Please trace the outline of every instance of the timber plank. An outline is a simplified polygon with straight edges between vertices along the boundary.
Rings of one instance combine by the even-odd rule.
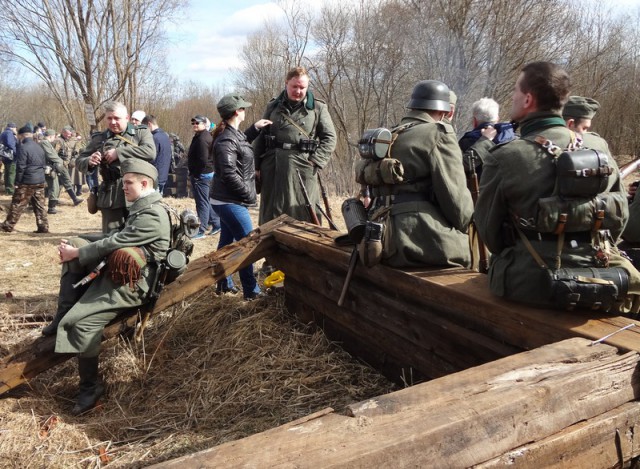
[[[462,396],[453,396],[432,406],[402,409],[382,415],[348,417],[330,414],[296,425],[286,425],[240,440],[224,444],[187,457],[163,463],[155,467],[295,467],[299,468],[334,467],[364,468],[375,467],[465,467],[491,460],[532,441],[540,441],[584,420],[593,418],[633,400],[638,393],[634,379],[640,358],[636,351],[620,356],[583,356],[589,341],[583,341],[581,350],[577,341],[572,344],[582,357],[567,358],[562,367],[544,367],[547,358],[555,344],[543,353],[538,363],[544,368],[538,373],[535,365],[522,369],[518,368],[518,360],[510,356],[512,373],[489,381],[479,379],[474,386],[466,375],[478,372],[469,370],[452,375],[469,382],[469,392]],[[412,387],[408,390],[424,387],[423,394],[427,395],[438,379]],[[571,347],[562,346],[557,354],[566,356]],[[583,438],[588,441],[589,433],[583,433]]]
[[[359,265],[354,272],[354,278],[359,278],[369,283],[374,288],[383,288],[392,284],[398,297],[412,299],[426,305],[436,305],[449,314],[449,318],[465,327],[523,349],[529,349],[575,336],[597,339],[616,331],[625,325],[640,322],[628,318],[584,311],[569,312],[534,308],[493,296],[489,290],[486,275],[463,269],[428,269],[405,271],[390,268],[380,265],[367,269]],[[333,241],[336,235],[303,222],[292,222],[278,229],[274,234],[279,246],[286,246],[287,251],[306,254],[319,264],[323,264],[344,278],[351,249],[337,246]],[[621,332],[606,341],[623,350],[640,350],[640,326]],[[347,294],[346,304],[354,301],[354,294]]]
[[[619,467],[625,467],[624,463],[640,456],[640,402],[633,401],[586,421],[578,423],[542,440],[516,448],[501,456],[475,466],[479,469],[493,469],[508,466],[515,469],[562,468],[571,467],[585,469],[597,469]]]
[[[294,297],[299,301],[314,307],[317,316],[323,316],[317,323],[325,325],[327,317],[349,328],[360,340],[362,346],[382,350],[387,355],[393,357],[395,362],[405,364],[404,369],[414,368],[422,375],[437,377],[516,353],[518,349],[512,346],[508,346],[464,328],[450,321],[441,312],[395,297],[391,290],[371,289],[369,285],[355,279],[350,287],[354,295],[354,301],[349,303],[350,309],[338,307],[335,299],[341,288],[342,280],[319,267],[308,269],[309,261],[305,256],[289,255],[281,251],[273,255],[277,264],[288,273],[285,289],[287,297]],[[428,368],[419,368],[416,359],[430,357]],[[309,296],[316,292],[325,295],[325,300]],[[389,376],[392,380],[397,381],[399,376]],[[347,317],[352,324],[344,324]],[[442,366],[437,366],[436,362],[441,362]],[[364,323],[369,327],[363,328]]]
[[[440,405],[441,402],[448,400],[453,396],[457,399],[464,399],[473,392],[478,383],[498,381],[514,377],[514,370],[533,374],[542,373],[543,369],[559,369],[569,363],[587,363],[617,356],[617,349],[606,345],[590,346],[588,341],[582,338],[575,338],[547,345],[534,350],[523,352],[468,369],[463,372],[442,377],[423,385],[410,387],[347,406],[347,414],[357,417],[371,417],[383,414],[391,414]]]

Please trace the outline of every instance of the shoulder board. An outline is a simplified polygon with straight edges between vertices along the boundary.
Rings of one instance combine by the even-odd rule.
[[[452,124],[449,123],[444,121],[438,121],[436,123],[439,129],[440,130],[445,132],[446,133],[455,133],[455,131]]]
[[[489,149],[489,152],[492,152],[496,150],[497,149],[501,148],[501,147],[517,141],[521,139],[518,138],[515,138],[515,139],[505,142],[500,143],[495,145]]]
[[[323,100],[319,98],[316,98],[314,94],[314,101],[317,102],[321,103],[326,105],[327,104],[326,101]]]
[[[586,134],[593,136],[599,137],[602,138],[600,135],[594,132],[586,132]]]
[[[142,124],[138,125],[135,127],[138,129],[147,129],[148,127],[146,125]]]

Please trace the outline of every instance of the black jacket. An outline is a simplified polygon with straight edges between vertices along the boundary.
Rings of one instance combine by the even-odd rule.
[[[244,133],[228,125],[223,132],[216,138],[213,149],[215,168],[215,175],[210,193],[211,198],[219,201],[244,205],[251,205],[256,203],[254,156],[252,147],[247,140]]]
[[[45,183],[45,166],[46,162],[45,153],[42,147],[31,138],[26,138],[17,146],[16,159],[16,174],[15,183],[22,185],[36,185]]]
[[[190,176],[197,176],[210,173],[214,171],[213,159],[211,152],[212,137],[209,131],[204,130],[195,134],[188,151],[188,159],[187,164]]]

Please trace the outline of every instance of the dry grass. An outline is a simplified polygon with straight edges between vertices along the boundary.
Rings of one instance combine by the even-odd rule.
[[[394,387],[372,370],[355,361],[318,331],[297,322],[286,313],[281,295],[273,295],[256,302],[243,302],[240,295],[218,297],[209,289],[156,317],[147,329],[143,343],[131,343],[121,339],[105,343],[101,357],[101,370],[105,378],[107,391],[100,407],[87,416],[75,418],[69,412],[78,385],[74,359],[33,379],[30,383],[0,397],[0,467],[139,467],[162,461],[271,428],[329,406],[341,411],[346,404],[390,391]],[[74,208],[66,197],[61,200],[60,213],[50,218],[51,235],[36,235],[33,214],[24,214],[13,234],[0,234],[3,244],[0,267],[0,358],[40,335],[41,319],[54,312],[60,268],[54,250],[61,237],[96,231],[100,218],[88,214],[84,206]],[[218,239],[214,236],[196,243],[196,257],[215,248]],[[167,199],[178,208],[193,207],[193,201],[188,199]],[[340,198],[333,201],[334,218],[339,218]],[[1,195],[0,205],[7,205],[10,198]]]

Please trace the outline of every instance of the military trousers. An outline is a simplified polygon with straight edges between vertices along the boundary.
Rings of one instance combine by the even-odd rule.
[[[14,194],[14,190],[16,173],[16,166],[15,161],[3,158],[4,168],[4,175],[5,193],[9,195]]]
[[[46,201],[44,193],[45,185],[43,182],[42,184],[31,185],[23,184],[17,186],[13,195],[11,204],[9,208],[9,212],[5,221],[1,227],[3,231],[12,232],[29,202],[31,203],[36,220],[38,231],[43,232],[48,232],[48,221],[46,211]]]
[[[128,285],[119,285],[113,282],[110,276],[104,272],[104,267],[99,276],[86,285],[79,285],[71,300],[75,302],[59,323],[56,336],[55,353],[77,353],[84,358],[97,356],[100,351],[104,327],[122,312],[141,305],[146,301],[146,295],[137,287],[132,288]],[[62,268],[60,293],[71,290],[62,286],[63,282],[72,282],[82,275],[87,275],[96,266],[83,266],[76,260],[64,263]],[[82,238],[72,238],[67,242],[76,247],[80,247],[89,243],[89,240]]]
[[[53,171],[46,178],[48,190],[48,194],[47,195],[50,203],[58,201],[60,194],[60,187],[62,186],[67,191],[75,191],[68,171],[63,164],[55,164],[53,167]]]

